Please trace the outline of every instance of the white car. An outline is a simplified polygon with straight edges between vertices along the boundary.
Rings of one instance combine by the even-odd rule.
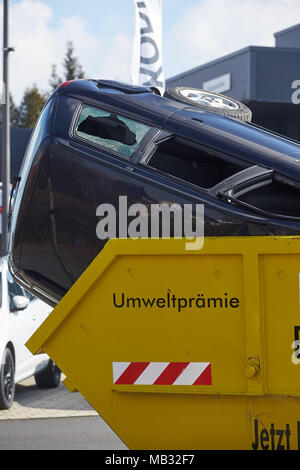
[[[52,388],[59,386],[61,372],[45,353],[34,357],[25,346],[26,341],[27,341],[50,313],[52,309],[47,304],[36,298],[29,293],[14,281],[9,272],[6,259],[2,258],[0,262],[0,356],[2,359],[0,373],[0,409],[9,409],[13,403],[15,391],[15,384],[34,375],[37,385],[42,388]]]

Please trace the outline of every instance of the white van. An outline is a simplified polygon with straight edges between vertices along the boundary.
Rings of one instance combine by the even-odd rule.
[[[15,391],[15,384],[34,375],[37,385],[42,388],[47,388],[58,387],[60,380],[60,371],[54,363],[45,354],[33,356],[25,346],[26,341],[31,337],[34,332],[48,316],[52,309],[47,304],[36,298],[29,293],[14,281],[9,272],[6,259],[2,258],[0,261],[0,359],[2,357],[0,373],[0,409],[9,409],[13,403]]]

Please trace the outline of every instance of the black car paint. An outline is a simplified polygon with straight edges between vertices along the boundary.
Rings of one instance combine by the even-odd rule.
[[[234,236],[289,235],[300,234],[300,220],[285,220],[278,217],[271,217],[234,205],[214,191],[206,191],[140,163],[147,152],[161,139],[169,135],[175,135],[198,142],[206,147],[260,166],[273,169],[296,182],[300,182],[300,146],[290,140],[276,136],[265,130],[158,96],[148,89],[107,82],[81,80],[59,87],[49,100],[44,112],[44,124],[38,132],[38,141],[34,149],[28,148],[21,172],[21,179],[15,199],[11,225],[9,264],[13,276],[30,291],[52,305],[57,303],[101,250],[106,242],[96,238],[96,209],[101,203],[109,202],[117,208],[119,195],[127,195],[129,204],[142,203],[147,206],[165,201],[183,204],[196,203],[205,205],[205,236]],[[130,159],[123,158],[104,148],[100,148],[76,138],[72,132],[74,120],[81,102],[140,122],[154,128]]]

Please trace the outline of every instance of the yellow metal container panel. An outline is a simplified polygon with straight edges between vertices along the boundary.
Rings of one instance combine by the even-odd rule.
[[[300,335],[299,284],[300,261],[300,237],[225,237],[206,240],[201,251],[186,251],[184,240],[111,240],[58,305],[27,344],[33,354],[43,350],[54,360],[67,376],[69,390],[78,389],[130,449],[300,449],[300,366],[293,343]]]

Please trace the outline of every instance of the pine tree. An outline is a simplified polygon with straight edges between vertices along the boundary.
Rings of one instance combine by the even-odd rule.
[[[49,81],[50,85],[53,90],[60,84],[64,81],[67,81],[84,78],[85,74],[78,60],[74,54],[74,48],[73,44],[70,40],[67,44],[67,48],[65,57],[63,63],[64,77],[60,78],[57,74],[57,67],[54,63],[52,66],[51,76]]]
[[[44,105],[46,101],[46,96],[40,93],[35,83],[31,88],[26,88],[19,110],[19,127],[33,128]]]
[[[10,96],[10,109],[11,123],[11,127],[17,127],[19,126],[20,114],[19,109],[15,104],[13,99],[11,95]]]

